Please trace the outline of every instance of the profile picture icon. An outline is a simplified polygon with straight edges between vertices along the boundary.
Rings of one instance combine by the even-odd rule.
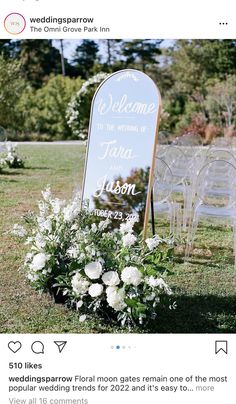
[[[26,21],[23,15],[19,13],[14,12],[7,15],[4,20],[4,25],[5,29],[8,33],[13,35],[17,35],[23,32],[26,26]]]

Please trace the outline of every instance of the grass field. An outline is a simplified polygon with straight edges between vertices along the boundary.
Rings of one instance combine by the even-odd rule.
[[[47,294],[39,294],[32,289],[19,269],[23,262],[27,247],[18,242],[8,233],[14,224],[20,222],[22,215],[28,211],[37,210],[37,202],[41,196],[40,192],[47,184],[51,184],[52,189],[56,196],[63,198],[70,198],[74,189],[81,185],[82,181],[85,147],[75,145],[26,145],[19,148],[20,152],[26,159],[26,169],[6,170],[0,176],[0,280],[0,329],[2,333],[89,333],[112,332],[126,332],[127,329],[115,328],[96,319],[90,322],[81,324],[78,320],[78,313],[68,310],[64,306],[55,304]],[[156,324],[150,332],[191,333],[211,333],[215,332],[224,333],[236,332],[236,272],[233,266],[232,241],[232,232],[230,228],[225,226],[212,227],[209,223],[199,227],[192,262],[187,265],[183,263],[183,250],[180,245],[176,250],[175,260],[169,282],[174,291],[177,309],[161,311]],[[160,221],[158,228],[159,232],[167,231],[166,224]]]

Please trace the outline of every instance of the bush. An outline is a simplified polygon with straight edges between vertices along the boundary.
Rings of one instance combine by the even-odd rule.
[[[23,123],[22,131],[28,133],[35,133],[46,134],[55,139],[64,139],[71,138],[72,133],[66,119],[66,112],[68,103],[72,95],[81,87],[82,83],[81,78],[73,79],[60,75],[52,76],[46,84],[40,89],[36,90],[29,86],[22,95],[19,105],[19,109]]]
[[[6,167],[13,168],[23,168],[24,166],[24,162],[22,158],[18,155],[17,145],[10,142],[6,142],[6,152],[1,153],[0,158],[0,168]]]

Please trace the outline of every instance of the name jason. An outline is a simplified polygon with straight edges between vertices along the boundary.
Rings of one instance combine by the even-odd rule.
[[[93,196],[97,198],[101,196],[104,191],[109,193],[116,194],[123,194],[132,195],[134,196],[140,193],[141,193],[141,191],[137,192],[135,190],[137,185],[133,184],[129,184],[127,183],[121,184],[120,181],[113,181],[109,182],[106,174],[105,176],[101,177],[97,182],[98,187]]]

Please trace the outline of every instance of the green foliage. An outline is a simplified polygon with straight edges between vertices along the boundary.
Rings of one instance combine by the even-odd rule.
[[[0,55],[0,125],[6,128],[13,128],[17,129],[18,123],[16,117],[18,116],[17,109],[17,103],[25,87],[25,83],[22,77],[22,73],[20,63],[15,61],[10,62]]]
[[[182,129],[190,124],[197,114],[201,113],[209,123],[212,119],[215,123],[220,124],[219,116],[216,120],[216,115],[211,112],[216,107],[218,115],[222,114],[219,107],[209,106],[208,91],[210,91],[209,82],[221,81],[224,88],[223,83],[227,76],[236,73],[236,48],[235,41],[231,40],[177,40],[172,48],[166,49],[166,61],[162,70],[165,72],[164,77],[169,77],[169,83],[170,87],[165,87],[164,100],[164,109],[168,115],[168,119],[164,121],[160,128],[172,132],[179,133]],[[208,101],[205,101],[207,97]]]
[[[51,76],[47,83],[40,89],[36,90],[31,87],[28,87],[23,94],[19,104],[19,109],[22,118],[23,124],[22,130],[29,132],[47,133],[52,137],[65,139],[72,136],[66,120],[66,111],[68,103],[72,95],[81,87],[82,83],[81,78],[73,79],[59,75],[55,76]]]
[[[96,42],[92,40],[85,39],[82,42],[79,46],[77,46],[73,60],[73,63],[77,69],[79,75],[84,79],[88,79],[91,74],[92,74],[93,68],[97,58],[98,58],[98,54],[99,48]]]
[[[91,100],[94,93],[93,89],[89,87],[78,103],[74,96],[76,106],[69,111],[65,119],[65,104],[81,86],[76,86],[72,89],[73,85],[60,78],[52,84],[52,75],[60,77],[61,72],[70,77],[80,77],[90,81],[94,75],[103,72],[109,73],[126,68],[134,68],[142,70],[151,76],[157,84],[161,91],[164,110],[160,129],[178,135],[190,127],[197,129],[195,122],[199,115],[206,124],[216,124],[218,132],[225,127],[231,127],[231,133],[235,128],[234,107],[230,107],[230,112],[224,101],[219,103],[219,95],[222,89],[224,94],[231,94],[229,78],[236,76],[236,40],[183,40],[169,41],[142,39],[128,40],[116,40],[112,39],[98,40],[83,40],[76,49],[74,58],[70,63],[63,55],[68,42],[45,40],[0,40],[0,92],[1,96],[0,115],[0,125],[5,126],[11,139],[17,139],[19,135],[31,137],[41,135],[44,139],[57,138],[79,137],[87,131]],[[204,136],[204,124],[201,129]]]
[[[126,67],[132,66],[140,68],[144,73],[149,65],[158,65],[157,57],[161,52],[159,48],[162,41],[160,40],[133,40],[129,41],[123,43],[121,53],[125,57],[126,61]]]
[[[52,44],[52,40],[31,39],[29,40],[20,40],[19,46],[18,57],[21,63],[22,69],[24,73],[24,78],[35,88],[39,88],[47,81],[51,74],[61,74],[61,61],[60,52]]]
[[[236,117],[235,119],[236,111],[236,75],[230,75],[232,76],[227,76],[225,80],[221,81],[216,79],[212,85],[207,87],[207,96],[205,101],[205,105],[211,119],[215,123],[220,126],[224,125],[228,127],[236,123]]]

